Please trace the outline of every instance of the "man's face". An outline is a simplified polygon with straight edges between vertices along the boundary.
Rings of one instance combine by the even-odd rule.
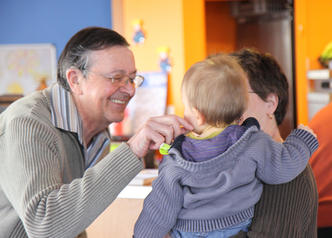
[[[126,84],[122,83],[120,85],[116,83],[112,83],[111,77],[121,78],[123,76],[127,77],[128,76],[133,77],[136,75],[136,71],[133,53],[126,47],[120,46],[117,46],[91,52],[89,56],[89,68],[86,74],[86,77],[80,80],[81,95],[75,97],[77,103],[80,104],[80,112],[83,119],[89,123],[95,124],[98,126],[104,127],[113,122],[118,122],[122,120],[124,116],[124,111],[129,101],[135,95],[135,87],[129,83]]]

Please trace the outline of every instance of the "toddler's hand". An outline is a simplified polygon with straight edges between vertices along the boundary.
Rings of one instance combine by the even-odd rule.
[[[305,130],[310,133],[316,138],[317,138],[317,136],[311,128],[307,126],[301,124],[299,125],[298,125],[297,129],[300,129]]]

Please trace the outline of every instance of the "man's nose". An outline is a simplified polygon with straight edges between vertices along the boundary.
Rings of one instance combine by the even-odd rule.
[[[129,77],[127,78],[121,82],[121,89],[128,93],[131,97],[132,96],[135,94],[135,84],[133,83],[131,83],[131,81]]]

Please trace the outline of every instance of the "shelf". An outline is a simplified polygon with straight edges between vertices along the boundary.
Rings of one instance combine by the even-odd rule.
[[[307,71],[307,78],[309,82],[309,91],[307,95],[308,105],[308,114],[309,120],[311,120],[315,114],[331,101],[332,89],[332,70],[328,69],[320,69],[316,70],[311,70]]]
[[[314,92],[319,92],[332,93],[332,70],[328,69],[320,69],[316,70],[311,70],[307,71],[307,79],[312,82],[310,83],[311,87]]]
[[[318,70],[311,70],[307,71],[307,78],[311,80],[328,80],[332,78],[332,70],[328,69],[320,69]]]

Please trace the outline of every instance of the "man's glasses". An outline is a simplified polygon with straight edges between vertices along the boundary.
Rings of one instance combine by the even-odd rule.
[[[133,77],[131,77],[127,75],[124,75],[120,76],[114,76],[104,77],[110,80],[111,80],[112,84],[113,84],[116,86],[123,86],[128,84],[128,83],[132,84],[135,88],[139,87],[143,84],[144,80],[144,77],[140,75],[136,75]]]
[[[111,81],[114,86],[118,86],[118,87],[122,86],[126,86],[129,83],[135,87],[135,88],[139,87],[143,84],[144,80],[144,77],[140,75],[136,75],[133,77],[128,76],[130,75],[122,75],[106,76],[102,74],[96,72],[90,71],[87,72],[92,73],[93,73],[98,75],[106,79]]]

